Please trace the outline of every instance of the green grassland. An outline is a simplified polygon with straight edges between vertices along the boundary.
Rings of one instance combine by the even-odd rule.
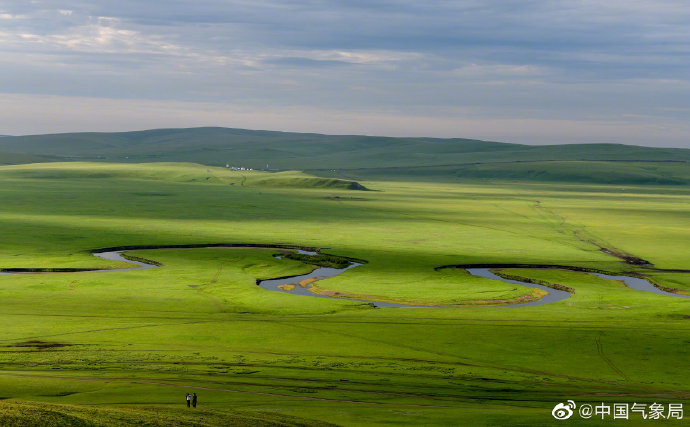
[[[689,402],[690,300],[642,292],[584,273],[555,270],[507,269],[512,274],[563,284],[577,290],[570,298],[553,304],[531,307],[480,307],[488,300],[510,300],[530,294],[529,289],[471,276],[458,269],[433,269],[449,264],[560,264],[608,271],[645,273],[662,285],[690,293],[690,274],[645,270],[600,251],[601,247],[642,258],[663,269],[689,269],[690,189],[684,185],[616,185],[495,181],[491,183],[382,180],[360,182],[371,192],[353,189],[351,178],[319,177],[297,172],[236,171],[194,164],[49,163],[0,167],[0,268],[122,268],[129,264],[95,259],[90,250],[118,246],[235,243],[286,244],[321,248],[324,253],[366,260],[365,264],[317,284],[318,288],[387,300],[438,305],[430,308],[372,308],[370,304],[340,299],[313,298],[266,291],[255,285],[257,279],[308,273],[313,267],[297,260],[275,259],[276,249],[232,248],[130,250],[130,254],[161,262],[160,268],[134,271],[0,275],[0,425],[102,425],[319,425],[553,425],[552,407],[568,399],[591,404],[629,402]],[[200,394],[198,413],[183,408],[185,392]],[[637,419],[624,425],[646,425],[653,422]],[[568,425],[597,424],[573,418]],[[454,309],[443,305],[474,305]]]
[[[382,168],[330,169],[309,170],[309,172],[326,177],[345,177],[355,179],[440,182],[495,181],[518,181],[556,183],[554,182],[575,183],[593,183],[624,186],[631,185],[687,185],[690,181],[690,168],[686,161],[588,161],[578,160],[558,161],[487,161],[480,163],[434,166],[414,167],[405,166]]]

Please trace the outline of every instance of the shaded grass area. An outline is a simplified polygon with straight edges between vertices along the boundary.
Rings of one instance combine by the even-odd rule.
[[[0,164],[4,165],[21,164],[31,163],[46,162],[51,162],[65,160],[60,157],[56,156],[50,156],[38,154],[33,154],[19,153],[0,151]]]
[[[593,183],[613,185],[621,185],[623,192],[628,185],[687,185],[690,181],[690,164],[686,161],[632,161],[584,161],[579,159],[563,160],[550,159],[529,161],[514,161],[510,159],[485,159],[480,162],[433,166],[414,166],[382,167],[329,170],[314,170],[309,172],[326,177],[346,177],[350,179],[448,182],[497,181],[560,183]]]

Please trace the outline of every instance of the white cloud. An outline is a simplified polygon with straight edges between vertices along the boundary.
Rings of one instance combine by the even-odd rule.
[[[12,20],[25,19],[29,16],[25,15],[19,15],[7,13],[0,13],[0,20]]]
[[[504,64],[480,64],[472,63],[453,70],[454,75],[465,77],[480,77],[484,78],[491,77],[533,77],[545,74],[547,73],[543,68],[533,65],[526,64],[522,65]]]
[[[369,50],[365,49],[353,50],[323,50],[319,49],[303,50],[282,50],[268,49],[263,54],[253,57],[249,52],[245,52],[245,61],[251,62],[253,66],[260,67],[262,62],[269,61],[277,61],[295,59],[304,59],[318,63],[319,61],[385,67],[389,68],[396,63],[404,61],[416,61],[424,55],[416,52],[404,52],[388,50]]]
[[[0,31],[0,42],[6,52],[12,51],[14,55],[5,55],[5,60],[13,60],[24,63],[24,58],[31,55],[34,63],[38,64],[36,55],[44,55],[43,61],[44,65],[53,64],[63,64],[59,57],[61,55],[96,55],[101,58],[105,55],[147,55],[152,63],[154,57],[163,55],[174,58],[165,66],[171,69],[178,68],[182,70],[199,66],[205,62],[217,66],[223,66],[234,63],[242,65],[254,64],[253,60],[246,54],[235,52],[231,55],[220,54],[211,49],[205,50],[192,46],[186,46],[169,41],[167,36],[147,33],[127,27],[120,18],[101,16],[89,18],[87,24],[71,26],[60,32],[47,31],[44,35],[38,32]]]
[[[420,58],[422,54],[415,52],[387,51],[383,50],[366,50],[356,51],[334,50],[328,51],[316,51],[310,52],[314,59],[319,59],[334,60],[359,64],[403,61],[410,60],[415,60]]]
[[[41,36],[37,35],[31,35],[30,39],[45,44],[60,48],[60,47],[79,52],[116,53],[175,53],[179,51],[179,47],[165,41],[160,37],[156,36],[144,35],[140,32],[123,28],[119,19],[110,17],[98,17],[90,24],[70,28],[65,34],[53,34]]]

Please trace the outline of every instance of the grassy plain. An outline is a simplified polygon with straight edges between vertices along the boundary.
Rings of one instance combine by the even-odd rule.
[[[92,425],[125,424],[148,418],[150,423],[190,425],[319,423],[354,425],[552,425],[551,409],[557,402],[689,402],[690,396],[687,362],[690,357],[690,301],[641,292],[583,273],[522,269],[510,272],[575,287],[571,299],[538,307],[380,308],[345,300],[302,297],[266,291],[256,286],[255,279],[306,273],[310,267],[298,261],[274,258],[275,249],[229,249],[166,249],[131,251],[135,255],[162,262],[161,268],[136,271],[0,275],[0,414],[3,422],[40,411]],[[371,191],[348,190],[350,182],[290,173],[237,172],[191,164],[123,164],[57,163],[0,167],[0,267],[118,268],[127,264],[94,259],[89,250],[113,246],[209,243],[281,243],[325,248],[324,252],[368,260],[366,264],[317,284],[320,288],[402,301],[446,304],[521,297],[530,290],[468,275],[460,270],[433,270],[439,265],[483,263],[562,264],[619,272],[641,270],[602,252],[596,244],[644,258],[665,269],[687,269],[690,261],[690,190],[684,186],[625,186],[505,183],[363,182]],[[690,274],[653,273],[655,281],[690,291]],[[200,414],[190,417],[183,405],[185,391],[200,394]],[[592,425],[593,421],[570,419],[568,424]],[[648,425],[640,418],[625,425]]]

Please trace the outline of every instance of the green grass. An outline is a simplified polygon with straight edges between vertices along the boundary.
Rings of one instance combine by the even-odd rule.
[[[332,423],[344,425],[552,425],[551,409],[558,402],[688,402],[690,384],[684,372],[690,352],[690,300],[636,291],[585,273],[518,269],[512,273],[573,287],[576,294],[560,303],[533,307],[381,308],[344,300],[304,297],[266,291],[255,285],[256,279],[307,273],[312,267],[296,260],[274,258],[272,249],[220,248],[133,250],[128,253],[160,262],[161,268],[127,272],[0,275],[0,416],[4,423],[77,419],[97,425],[150,423],[188,425],[224,425],[264,419],[267,423]],[[686,269],[689,263],[690,190],[685,186],[620,186],[530,183],[472,184],[365,180],[368,192],[348,190],[346,186],[322,187],[306,173],[239,172],[192,164],[67,164],[0,166],[0,267],[117,268],[128,264],[95,259],[89,250],[116,246],[219,243],[288,244],[322,248],[328,254],[363,259],[368,263],[317,284],[323,289],[387,299],[473,305],[489,299],[512,299],[530,290],[466,275],[462,270],[433,270],[440,265],[483,263],[564,264],[614,272],[645,271],[600,251],[598,245],[647,259],[662,268]],[[657,272],[650,275],[667,286],[690,290],[690,274]],[[199,419],[191,419],[184,406],[184,393],[196,391],[200,395]],[[592,425],[570,419],[569,425]]]
[[[690,274],[676,273],[652,273],[648,275],[652,280],[655,283],[665,288],[670,291],[686,295],[690,295]]]
[[[687,162],[655,161],[583,161],[579,160],[557,161],[488,161],[478,163],[422,167],[404,167],[322,170],[313,170],[316,174],[324,176],[346,177],[352,179],[398,180],[402,181],[417,180],[430,182],[507,181],[531,181],[548,183],[563,182],[621,185],[620,191],[625,191],[626,185],[687,185],[690,181],[690,168]]]
[[[259,171],[236,171],[199,165],[193,166],[176,163],[155,163],[149,168],[143,165],[115,164],[98,165],[91,163],[55,163],[18,165],[3,170],[3,177],[11,179],[51,180],[108,180],[112,179],[123,180],[154,181],[172,183],[208,183],[244,186],[311,188],[321,188],[365,190],[362,186],[353,181],[331,178],[320,178],[293,171],[270,173]],[[163,197],[170,194],[141,191],[133,194],[148,197]]]
[[[269,413],[223,410],[214,410],[194,408],[190,409],[183,408],[148,406],[129,406],[95,407],[27,402],[14,402],[6,403],[0,402],[0,425],[7,427],[64,427],[129,426],[133,425],[156,426],[164,425],[187,426],[213,426],[226,425],[249,426],[327,426],[332,424],[322,422],[315,422],[299,418]]]

